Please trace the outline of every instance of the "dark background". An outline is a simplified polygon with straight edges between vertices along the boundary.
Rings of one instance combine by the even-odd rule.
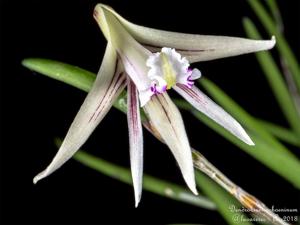
[[[57,136],[63,137],[85,97],[85,93],[74,88],[32,72],[22,67],[20,61],[27,57],[43,57],[63,61],[96,72],[101,62],[106,42],[92,16],[93,9],[97,1],[86,0],[66,1],[51,0],[37,1],[1,1],[1,157],[1,173],[0,220],[2,224],[97,224],[108,223],[112,224],[171,223],[194,223],[223,224],[223,220],[217,213],[170,200],[145,191],[139,207],[135,209],[132,187],[114,180],[81,165],[72,159],[58,171],[37,185],[32,185],[32,178],[48,165],[57,150],[53,143],[53,138]],[[245,36],[241,22],[242,16],[249,16],[258,24],[256,18],[244,0],[220,1],[197,1],[185,0],[180,2],[172,1],[116,1],[104,1],[127,19],[142,25],[181,32],[235,36]],[[191,144],[201,151],[205,156],[234,181],[269,205],[278,208],[299,208],[299,192],[288,183],[198,121],[183,112],[184,119]],[[243,56],[196,64],[204,76],[210,78],[220,86],[251,114],[286,126],[284,120],[253,54]],[[129,167],[128,138],[126,117],[113,108],[84,146],[88,152],[120,165]],[[170,151],[145,131],[145,173],[185,185]],[[283,14],[287,38],[299,59],[299,1],[280,1],[279,4]],[[266,40],[271,37],[263,33]]]

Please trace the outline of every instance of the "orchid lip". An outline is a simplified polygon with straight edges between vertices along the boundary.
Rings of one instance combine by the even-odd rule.
[[[161,52],[154,53],[153,55],[150,55],[146,63],[149,68],[148,74],[148,78],[151,80],[151,84],[149,88],[151,92],[150,97],[148,101],[150,100],[152,95],[155,95],[163,93],[175,86],[177,84],[181,83],[190,88],[194,85],[194,80],[200,78],[200,70],[196,76],[192,77],[194,70],[189,67],[190,65],[188,61],[183,57],[174,49],[165,47],[161,49]],[[146,92],[142,92],[141,95],[142,95]],[[143,96],[140,97],[143,98]]]

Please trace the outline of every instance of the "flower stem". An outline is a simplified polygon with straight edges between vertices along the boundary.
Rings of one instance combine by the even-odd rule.
[[[230,180],[221,172],[214,166],[202,155],[198,152],[194,150],[193,152],[194,166],[198,169],[204,173],[217,183],[238,200],[241,204],[247,208],[252,212],[268,221],[273,224],[282,225],[287,225],[279,216],[274,213],[259,200],[245,191]],[[200,184],[204,185],[202,180],[206,179],[201,174],[197,173],[196,179]],[[207,187],[207,183],[203,190],[205,190],[208,188],[216,188],[212,186]],[[212,199],[216,200],[214,196],[207,195],[213,198]],[[241,221],[236,221],[239,222]]]

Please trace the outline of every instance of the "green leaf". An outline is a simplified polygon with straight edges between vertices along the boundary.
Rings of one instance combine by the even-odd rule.
[[[261,52],[255,54],[261,67],[272,89],[273,93],[277,100],[284,114],[293,130],[298,133],[300,138],[300,118],[293,100],[291,96],[283,79],[283,76],[275,62],[269,52]],[[255,39],[260,39],[261,37],[255,26],[251,20],[246,17],[243,21],[244,28],[246,31],[248,37]]]
[[[97,75],[81,68],[64,63],[57,61],[48,59],[36,58],[27,58],[22,61],[22,65],[27,68],[33,71],[38,72],[51,78],[61,81],[77,88],[84,91],[89,91]]]
[[[233,225],[239,225],[241,224],[246,225],[250,225],[253,223],[250,223],[248,217],[243,213],[238,210],[241,205],[240,204],[237,200],[232,197],[232,196],[219,186],[213,181],[205,175],[201,173],[197,172],[196,173],[196,181],[198,186],[208,197],[214,201],[219,212],[227,222],[228,224]]]
[[[271,12],[273,17],[275,21],[275,23],[277,26],[277,30],[282,33],[283,31],[284,25],[283,27],[282,17],[277,3],[276,0],[265,0],[266,4]]]
[[[270,133],[281,140],[289,144],[300,147],[300,140],[298,136],[293,132],[285,128],[267,121],[263,120],[257,119],[262,126]]]
[[[295,82],[299,92],[300,90],[300,67],[298,62],[289,45],[284,37],[278,30],[275,23],[270,15],[265,9],[261,2],[258,0],[248,0],[248,2],[251,7],[258,17],[266,30],[270,35],[275,35],[276,37],[277,42],[276,46],[282,56],[286,61],[286,63],[293,76]]]

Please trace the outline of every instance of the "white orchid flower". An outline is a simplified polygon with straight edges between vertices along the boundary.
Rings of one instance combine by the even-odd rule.
[[[109,110],[127,84],[128,102],[128,119],[130,154],[132,175],[136,207],[141,199],[143,166],[143,139],[140,115],[140,106],[144,109],[152,125],[168,146],[177,161],[185,181],[193,193],[197,194],[191,150],[181,115],[179,111],[166,92],[172,88],[197,109],[226,129],[242,141],[250,145],[255,145],[240,124],[220,107],[210,99],[194,85],[194,80],[200,78],[201,74],[199,70],[190,68],[190,63],[203,61],[232,56],[269,49],[275,45],[275,39],[264,41],[232,37],[185,34],[165,31],[139,26],[128,22],[107,5],[99,4],[95,7],[94,16],[108,42],[103,61],[94,84],[74,120],[58,152],[48,167],[34,178],[34,183],[51,174],[71,158],[87,139]]]

